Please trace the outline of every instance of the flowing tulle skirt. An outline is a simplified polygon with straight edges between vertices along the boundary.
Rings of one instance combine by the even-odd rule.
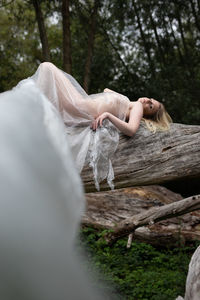
[[[44,121],[50,132],[52,137],[56,140],[57,130],[53,120],[55,113],[59,114],[65,126],[63,127],[70,146],[76,167],[80,174],[85,164],[89,164],[93,169],[94,180],[96,188],[99,190],[99,183],[106,178],[110,188],[114,188],[113,182],[114,176],[111,160],[117,148],[119,139],[119,133],[115,126],[107,120],[104,120],[104,126],[98,129],[94,132],[90,126],[93,119],[102,113],[106,111],[110,112],[124,121],[129,107],[129,99],[122,95],[114,92],[89,95],[85,92],[74,78],[70,75],[64,72],[51,63],[45,62],[40,65],[33,76],[21,81],[14,89],[19,89],[23,98],[23,89],[27,83],[31,82],[47,100],[48,99],[49,104],[44,104]],[[56,146],[58,150],[64,153],[64,140],[62,143],[58,142]]]

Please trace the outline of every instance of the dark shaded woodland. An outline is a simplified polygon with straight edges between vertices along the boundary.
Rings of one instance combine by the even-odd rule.
[[[168,0],[164,1],[150,0],[113,0],[76,1],[20,0],[0,0],[0,92],[4,91],[13,86],[21,79],[34,73],[39,63],[43,61],[51,61],[59,67],[72,74],[89,94],[99,92],[108,87],[124,94],[133,100],[143,96],[150,96],[163,102],[175,122],[187,124],[199,124],[200,116],[200,6],[199,0]]]

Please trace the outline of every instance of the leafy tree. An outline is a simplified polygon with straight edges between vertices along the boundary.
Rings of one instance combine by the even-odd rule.
[[[200,34],[199,1],[195,0],[168,0],[164,1],[160,0],[85,0],[81,1],[75,0],[69,4],[70,22],[67,26],[68,30],[67,37],[71,34],[71,53],[67,55],[72,61],[71,73],[82,84],[89,93],[101,92],[105,87],[109,87],[128,96],[132,101],[142,96],[148,96],[162,101],[171,115],[175,122],[183,123],[198,124],[200,119],[200,45]],[[1,91],[13,86],[21,79],[33,73],[39,63],[44,60],[42,49],[33,7],[29,0],[3,1],[0,10],[0,44],[1,72],[0,85]],[[45,21],[51,61],[63,69],[62,57],[63,31],[62,3],[57,0],[38,0]]]

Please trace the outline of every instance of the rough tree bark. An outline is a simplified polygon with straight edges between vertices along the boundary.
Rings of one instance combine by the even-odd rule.
[[[181,195],[173,192],[164,187],[157,185],[146,186],[132,187],[100,192],[88,193],[86,195],[86,211],[82,220],[83,224],[91,224],[95,227],[112,228],[118,223],[128,218],[138,214],[144,212],[153,207],[160,207],[164,205],[172,203],[175,201],[179,201],[183,199]]]
[[[121,222],[117,224],[113,232],[108,234],[105,238],[109,244],[114,242],[121,237],[125,236],[135,231],[138,228],[150,224],[150,225],[163,220],[177,216],[183,215],[189,212],[192,212],[196,210],[200,210],[200,195],[196,195],[173,203],[168,204],[158,208],[152,208],[145,212],[132,217],[128,218]]]
[[[44,22],[44,19],[40,5],[40,2],[37,0],[32,0],[32,3],[34,7],[37,21],[42,47],[43,61],[50,61],[50,53],[49,48],[47,35]]]
[[[112,160],[115,176],[115,180],[114,181],[116,189],[125,187],[155,184],[161,184],[187,180],[191,180],[194,178],[200,178],[200,142],[200,126],[177,124],[173,123],[169,132],[158,132],[154,134],[141,125],[134,137],[129,138],[121,134],[118,148]],[[94,185],[92,173],[90,167],[85,167],[82,172],[81,176],[84,183],[86,192],[96,191]],[[101,190],[108,190],[109,188],[106,182],[101,183]]]
[[[86,201],[87,205],[85,213],[82,218],[82,222],[83,226],[92,226],[96,228],[101,228],[114,229],[117,224],[126,219],[137,215],[143,212],[143,213],[154,207],[163,207],[163,205],[169,204],[184,199],[181,195],[173,192],[164,187],[154,185],[152,186],[145,186],[126,188],[103,192],[89,193],[86,194]],[[176,217],[161,221],[155,224],[141,227],[135,230],[134,235],[134,239],[144,242],[147,242],[155,246],[162,246],[166,244],[169,246],[173,246],[179,244],[183,244],[196,240],[200,240],[200,234],[199,230],[200,224],[200,211],[186,214],[185,216]]]

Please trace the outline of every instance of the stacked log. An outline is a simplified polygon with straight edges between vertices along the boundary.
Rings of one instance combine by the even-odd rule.
[[[81,175],[85,186],[87,205],[87,209],[83,218],[83,224],[107,228],[115,228],[121,221],[146,211],[154,207],[158,207],[181,200],[185,194],[188,196],[200,193],[200,189],[198,184],[200,177],[200,126],[194,126],[179,124],[172,124],[170,131],[153,133],[149,131],[142,125],[134,137],[130,138],[121,134],[118,148],[112,160],[115,176],[115,190],[110,191],[106,182],[101,183],[101,191],[96,193],[91,171],[89,167],[85,167]],[[160,222],[136,229],[134,237],[142,241],[146,241],[158,245],[171,244],[173,245],[178,242],[184,243],[186,241],[200,240],[200,213],[197,211],[188,214]],[[165,187],[166,186],[173,186],[174,193]],[[186,190],[189,185],[190,189]]]
[[[111,191],[91,193],[86,194],[87,208],[82,220],[83,225],[92,226],[99,228],[115,229],[120,223],[140,214],[148,211],[152,208],[157,208],[166,207],[167,204],[174,203],[183,199],[181,195],[170,191],[163,187],[156,185],[152,186],[145,186],[129,188],[125,188]],[[157,246],[161,246],[165,245],[172,246],[178,243],[184,244],[189,241],[200,240],[200,211],[196,211],[177,217],[173,217],[169,219],[163,220],[155,224],[154,223],[144,227],[140,227],[134,231],[134,238],[138,240],[147,242]]]

